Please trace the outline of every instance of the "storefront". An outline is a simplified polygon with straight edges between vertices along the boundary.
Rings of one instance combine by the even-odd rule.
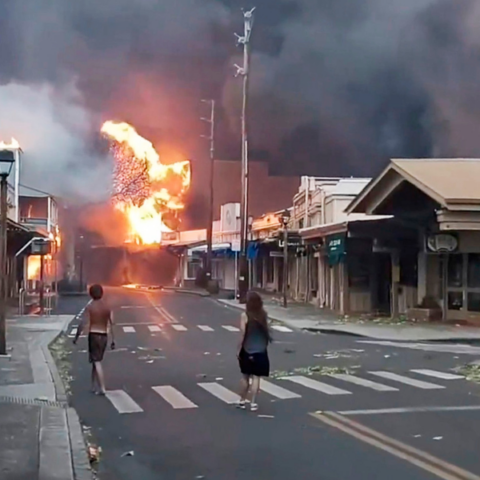
[[[372,181],[347,209],[348,213],[390,214],[403,224],[416,230],[418,239],[416,248],[410,248],[407,266],[400,267],[400,273],[404,270],[409,284],[416,282],[416,303],[412,309],[419,316],[424,312],[424,319],[433,320],[439,318],[451,321],[467,321],[480,322],[480,160],[473,159],[461,160],[433,160],[393,160],[380,176]],[[411,261],[416,255],[416,262]]]

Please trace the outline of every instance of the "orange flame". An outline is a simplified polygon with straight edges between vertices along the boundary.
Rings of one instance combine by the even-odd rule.
[[[132,126],[126,123],[119,123],[108,121],[102,125],[101,132],[115,142],[113,151],[118,167],[114,196],[115,207],[124,212],[129,222],[131,238],[126,241],[144,244],[161,243],[163,233],[172,231],[162,220],[162,214],[171,211],[176,212],[184,208],[183,197],[190,185],[191,179],[190,161],[182,161],[166,165],[162,163],[157,152],[150,141],[140,136]]]
[[[27,279],[30,280],[37,280],[40,278],[41,258],[39,255],[31,255],[33,256],[28,256],[27,265]]]

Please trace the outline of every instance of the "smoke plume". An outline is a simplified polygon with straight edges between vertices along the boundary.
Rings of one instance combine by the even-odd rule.
[[[480,4],[474,0],[363,0],[258,0],[253,34],[249,113],[251,157],[267,159],[273,172],[288,174],[346,175],[373,175],[389,157],[478,156],[480,141],[476,128],[480,114],[480,98],[478,94],[480,35],[477,27],[480,16]],[[218,99],[217,158],[239,158],[240,79],[233,77],[233,63],[241,63],[241,52],[234,44],[233,32],[243,33],[241,7],[251,7],[235,0],[86,0],[81,2],[18,0],[0,3],[0,85],[0,137],[18,136],[25,150],[25,177],[43,188],[64,189],[87,196],[107,191],[109,163],[95,135],[102,120],[110,118],[129,122],[159,147],[193,160],[194,188],[200,192],[206,183],[207,145],[199,137],[207,128],[198,117],[208,115],[200,98]]]

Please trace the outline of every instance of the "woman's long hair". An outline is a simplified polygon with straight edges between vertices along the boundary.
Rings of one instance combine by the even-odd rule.
[[[257,322],[260,326],[270,344],[272,340],[268,323],[267,314],[263,306],[263,301],[260,295],[254,291],[250,291],[247,295],[246,304],[246,314],[248,319]]]

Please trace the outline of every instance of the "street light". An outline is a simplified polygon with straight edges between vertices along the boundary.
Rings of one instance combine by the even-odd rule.
[[[15,162],[15,155],[13,151],[3,149],[0,153],[0,355],[7,355],[6,342],[6,294],[7,236],[7,190],[8,188],[7,179],[10,174]]]
[[[287,299],[288,275],[288,224],[290,220],[291,215],[289,210],[285,209],[280,216],[280,220],[283,227],[283,283],[282,287],[283,291],[283,307],[287,308],[288,303]]]

